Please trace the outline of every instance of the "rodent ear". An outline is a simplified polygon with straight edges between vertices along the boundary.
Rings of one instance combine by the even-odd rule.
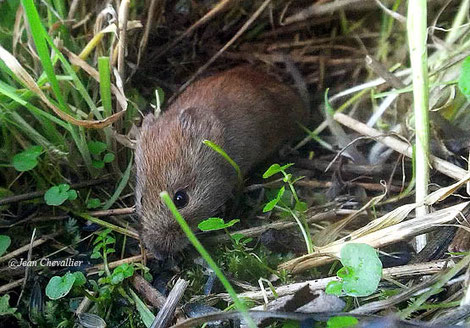
[[[204,114],[205,111],[198,110],[194,107],[189,107],[182,110],[179,116],[179,120],[181,125],[184,129],[193,129],[200,126],[207,121],[209,121],[209,115],[211,114],[205,113]]]
[[[142,128],[147,128],[155,124],[156,122],[156,117],[151,112],[144,117],[142,124]]]
[[[200,138],[214,138],[222,134],[223,127],[220,122],[214,114],[209,110],[198,108],[193,107],[189,107],[182,110],[178,118],[181,126],[183,130],[191,134],[196,134]]]

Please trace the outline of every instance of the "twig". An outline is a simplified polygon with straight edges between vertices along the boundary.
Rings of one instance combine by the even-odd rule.
[[[70,218],[70,215],[59,215],[57,216],[47,216],[37,217],[31,216],[19,221],[13,223],[9,225],[0,225],[0,228],[8,228],[29,222],[31,223],[47,221],[55,221],[64,220]],[[90,211],[88,214],[94,217],[116,216],[119,215],[130,215],[135,213],[135,207],[128,207],[126,208],[120,208],[105,210]],[[131,228],[127,228],[130,230],[136,232]]]
[[[142,54],[145,51],[148,41],[149,34],[152,26],[159,21],[162,13],[163,13],[164,1],[160,0],[151,0],[148,11],[148,14],[145,26],[144,32],[140,41],[137,59],[137,68],[140,64],[140,62]],[[155,13],[155,9],[157,6],[157,1],[160,6],[160,10],[157,18],[154,18]]]
[[[3,294],[10,290],[22,285],[25,279],[26,278],[22,278],[15,281],[8,283],[4,285],[0,286],[0,294]]]
[[[128,21],[129,9],[130,0],[123,0],[120,5],[119,10],[118,18],[119,26],[119,34],[118,53],[117,68],[119,77],[123,85],[125,82],[125,62],[124,62],[126,54],[127,38],[127,25]],[[116,132],[123,133],[123,127],[122,118],[116,122]],[[116,112],[120,112],[124,110],[124,109],[118,101],[116,105]]]
[[[19,297],[18,298],[16,306],[19,306],[20,302],[26,286],[31,268],[30,266],[26,266],[25,272],[24,279]],[[30,262],[32,258],[33,243],[36,235],[36,228],[34,228],[32,234],[30,242],[29,247],[27,258],[27,261]]]
[[[398,13],[393,11],[388,8],[379,0],[375,0],[376,4],[388,15],[395,19],[401,23],[406,23],[407,21],[406,17],[403,16]]]
[[[156,316],[150,328],[165,328],[169,326],[170,321],[173,317],[176,307],[178,303],[182,297],[186,289],[190,282],[180,278],[179,278],[175,284],[173,288],[169,294],[165,303]]]
[[[358,243],[365,243],[375,248],[378,248],[428,232],[440,225],[454,221],[459,214],[468,206],[469,202],[463,203],[448,207],[426,215],[402,222],[393,224],[390,220],[390,214],[386,214],[380,218],[376,219],[364,227],[339,240],[333,242],[323,247],[318,247],[315,253],[305,255],[281,264],[279,268],[288,270],[294,273],[306,270],[332,261],[334,258],[339,257],[341,248],[347,243],[351,242]],[[395,215],[393,221],[403,218],[416,208],[416,204],[407,204],[394,210]],[[378,223],[385,227],[377,230]],[[400,210],[400,215],[397,214]]]
[[[389,71],[379,62],[376,59],[369,55],[368,54],[365,58],[365,60],[366,64],[378,75],[381,77],[396,89],[401,89],[406,87],[405,83],[404,83],[395,75]]]
[[[29,200],[41,197],[45,194],[47,190],[42,190],[44,191],[39,191],[33,192],[7,197],[0,199],[0,205],[3,205],[22,201]],[[81,182],[71,185],[71,189],[78,189],[106,183],[112,180],[109,178],[103,178],[99,179]]]
[[[166,302],[167,298],[163,295],[157,290],[146,280],[142,276],[138,274],[134,274],[132,280],[132,284],[139,294],[143,295],[148,302],[152,304],[156,308],[161,309]]]
[[[415,277],[421,275],[428,275],[441,272],[446,267],[453,264],[446,260],[439,260],[426,263],[407,265],[383,269],[382,274],[383,279],[391,279],[411,277]],[[306,281],[278,287],[275,289],[277,297],[280,297],[293,294],[301,288],[308,284],[311,290],[325,289],[328,283],[331,281],[340,280],[337,276]],[[251,291],[238,294],[240,297],[255,300],[263,300],[263,292],[259,291],[253,292]],[[225,293],[214,295],[225,300],[229,300],[229,296]],[[269,288],[266,292],[269,299],[276,298]]]
[[[356,10],[366,10],[370,8],[375,6],[375,2],[370,0],[338,0],[330,2],[321,4],[316,3],[300,11],[295,14],[290,16],[285,19],[284,24],[290,24],[301,21],[309,19],[309,18],[321,16],[326,14],[330,14],[335,11],[342,9],[350,8]]]
[[[370,136],[376,138],[379,142],[410,158],[412,157],[412,148],[407,143],[402,141],[395,137],[389,136],[381,137],[382,133],[377,130],[372,128],[361,122],[351,118],[341,113],[335,113],[334,119],[353,130],[361,134]],[[467,175],[467,171],[451,163],[430,154],[429,159],[434,169],[447,176],[454,179],[459,180],[463,179]]]
[[[47,241],[53,238],[54,238],[62,233],[63,232],[59,230],[54,233],[44,236],[38,239],[33,242],[23,246],[1,257],[0,258],[0,263],[2,263],[19,255],[33,248],[41,245]]]
[[[128,258],[108,263],[109,270],[117,267],[122,264],[127,263],[131,263],[138,262],[143,260],[143,256],[141,255],[137,255]],[[100,264],[86,269],[87,273],[87,275],[91,275],[98,274],[98,272],[103,270],[104,268],[104,264]],[[147,254],[147,259],[149,259],[154,258],[152,254],[148,253]]]

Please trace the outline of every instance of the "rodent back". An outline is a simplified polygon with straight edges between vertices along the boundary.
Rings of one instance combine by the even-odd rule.
[[[301,128],[295,123],[305,117],[307,112],[300,97],[288,86],[279,82],[270,75],[258,71],[248,66],[241,66],[204,79],[192,84],[168,110],[177,110],[186,106],[192,106],[201,110],[213,112],[214,114],[224,126],[224,134],[225,150],[237,163],[245,174],[254,164],[263,160],[282,144],[297,135]]]

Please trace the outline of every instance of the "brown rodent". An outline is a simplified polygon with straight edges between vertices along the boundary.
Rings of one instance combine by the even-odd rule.
[[[256,164],[265,159],[289,139],[297,135],[300,130],[297,121],[306,120],[307,112],[300,97],[289,87],[277,81],[272,77],[249,66],[240,66],[198,81],[189,86],[161,116],[156,118],[151,113],[144,118],[136,149],[136,167],[137,171],[136,192],[136,209],[140,219],[140,236],[146,247],[156,255],[164,256],[182,250],[187,244],[186,238],[175,219],[160,198],[160,191],[167,191],[192,229],[201,221],[217,213],[221,206],[230,198],[237,183],[237,175],[233,167],[220,155],[202,142],[207,139],[219,145],[239,165],[243,176]]]

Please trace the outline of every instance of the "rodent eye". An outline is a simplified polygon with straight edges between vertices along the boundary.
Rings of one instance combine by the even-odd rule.
[[[189,196],[187,194],[185,190],[179,190],[174,194],[173,201],[177,208],[180,209],[186,206],[189,200]]]

